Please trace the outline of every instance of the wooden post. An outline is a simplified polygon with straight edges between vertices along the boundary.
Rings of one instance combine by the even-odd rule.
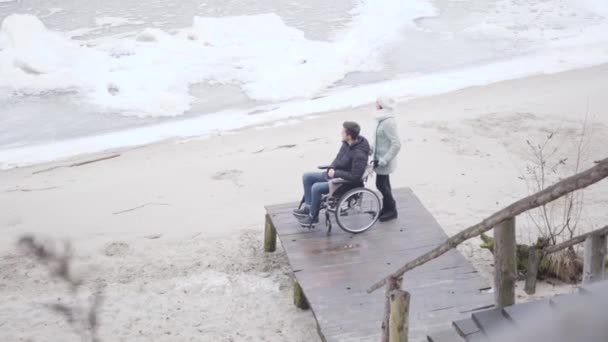
[[[387,287],[385,294],[386,301],[385,302],[384,314],[381,329],[382,327],[382,335],[381,342],[389,342],[390,337],[389,328],[390,324],[391,306],[391,294],[396,290],[400,290],[401,286],[401,279],[397,278],[391,277],[386,285]]]
[[[390,295],[390,308],[389,331],[389,342],[408,342],[409,320],[409,313],[410,295],[408,292],[401,290],[393,290]]]
[[[495,285],[494,289],[496,306],[501,308],[515,304],[515,285],[517,268],[516,261],[516,247],[515,224],[515,218],[513,217],[506,220],[502,223],[494,228],[494,250],[495,264],[494,279]]]
[[[294,276],[293,282],[293,286],[294,304],[297,307],[303,310],[308,310],[310,307],[307,299],[303,291],[303,290],[297,281]]]
[[[529,250],[527,272],[527,276],[526,278],[524,291],[529,295],[535,294],[539,267],[540,267],[540,263],[542,255],[540,250],[536,246],[532,246]]]
[[[585,241],[584,260],[583,283],[589,283],[601,280],[604,278],[604,267],[607,248],[606,235],[590,235]]]
[[[276,230],[273,224],[269,214],[266,214],[265,219],[265,230],[264,247],[264,251],[267,252],[274,252],[276,249],[276,243],[277,235]]]

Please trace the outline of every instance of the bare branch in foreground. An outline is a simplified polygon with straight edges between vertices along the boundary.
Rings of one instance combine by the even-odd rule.
[[[98,334],[99,322],[98,314],[103,300],[103,295],[100,287],[87,299],[83,299],[83,281],[74,275],[71,267],[73,260],[71,245],[67,242],[63,244],[63,249],[59,250],[52,244],[44,243],[32,236],[27,235],[20,238],[18,242],[18,246],[26,255],[31,257],[48,268],[52,276],[62,281],[68,285],[73,302],[73,304],[56,303],[46,304],[45,307],[65,318],[77,334],[81,337],[83,341],[99,342]]]

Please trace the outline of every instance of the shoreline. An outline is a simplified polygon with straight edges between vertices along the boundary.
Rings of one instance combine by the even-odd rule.
[[[581,62],[572,66],[577,55],[573,54],[568,57],[564,56],[553,64],[549,63],[543,64],[542,69],[546,72],[519,70],[518,66],[524,63],[532,64],[535,71],[539,62],[546,60],[544,56],[524,56],[512,60],[495,62],[490,64],[438,73],[434,73],[411,79],[399,79],[370,84],[365,84],[332,93],[331,90],[320,97],[309,100],[267,104],[245,110],[225,110],[182,120],[172,121],[97,135],[86,136],[60,141],[0,150],[0,170],[4,170],[71,159],[84,155],[118,151],[122,149],[137,148],[166,140],[210,137],[216,134],[228,133],[262,125],[279,124],[283,121],[299,120],[314,115],[322,115],[333,112],[359,108],[373,103],[378,96],[386,95],[398,98],[401,102],[448,94],[468,89],[519,80],[598,68],[608,65],[600,55],[596,56],[597,60]],[[485,74],[500,69],[499,75],[490,77]],[[410,89],[420,84],[416,91],[405,92],[399,89]],[[463,79],[469,79],[463,88],[459,82]],[[598,44],[591,47],[602,50],[603,45]],[[436,84],[444,84],[438,89]],[[569,57],[574,61],[568,62]]]
[[[281,123],[267,124],[204,138],[172,139],[135,148],[120,149],[120,157],[74,167],[66,167],[35,174],[42,169],[103,156],[99,153],[62,161],[0,171],[0,206],[9,210],[0,211],[0,227],[4,237],[0,243],[0,289],[7,295],[0,299],[0,340],[41,339],[50,335],[66,341],[74,338],[61,319],[41,309],[38,303],[53,302],[66,290],[48,277],[46,270],[21,256],[13,244],[21,234],[37,234],[57,241],[68,240],[74,245],[77,267],[91,284],[103,283],[106,295],[102,316],[101,338],[107,340],[149,341],[152,337],[167,341],[216,340],[318,341],[311,313],[297,310],[291,304],[290,271],[283,254],[265,255],[262,250],[264,204],[293,202],[299,198],[302,173],[332,158],[339,145],[340,122],[353,119],[363,126],[363,135],[370,135],[372,106],[363,106]],[[558,155],[573,160],[585,117],[591,129],[582,168],[605,156],[608,139],[608,64],[597,67],[478,86],[398,103],[397,120],[403,141],[397,172],[392,177],[393,187],[410,186],[449,236],[529,193],[527,185],[519,179],[530,161],[525,141],[541,142],[554,130]],[[586,190],[581,230],[608,223],[608,183],[604,182]],[[474,238],[459,249],[489,282],[492,274],[492,256]],[[572,287],[542,283],[535,297],[526,297],[518,287],[519,302],[570,291]],[[525,216],[518,220],[518,242],[532,240],[535,227]]]

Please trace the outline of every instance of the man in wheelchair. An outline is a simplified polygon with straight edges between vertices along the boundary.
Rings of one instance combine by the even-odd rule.
[[[334,161],[328,166],[324,167],[320,167],[323,171],[305,173],[303,176],[304,200],[304,206],[298,209],[294,209],[293,213],[303,227],[309,227],[317,223],[323,195],[328,194],[330,190],[330,186],[329,182],[339,180],[335,183],[340,183],[340,192],[348,191],[351,188],[362,186],[362,178],[366,170],[370,148],[368,141],[362,136],[360,136],[360,127],[357,123],[348,121],[343,123],[342,136],[342,145]]]

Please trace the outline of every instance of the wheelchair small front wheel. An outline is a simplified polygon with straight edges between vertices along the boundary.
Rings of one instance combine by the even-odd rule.
[[[349,191],[340,198],[335,210],[335,215],[336,221],[340,228],[347,232],[355,234],[364,232],[370,228],[378,221],[381,208],[381,202],[378,196],[372,191],[366,188],[357,188]]]

